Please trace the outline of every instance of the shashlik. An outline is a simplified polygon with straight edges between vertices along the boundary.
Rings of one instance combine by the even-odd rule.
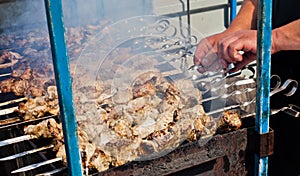
[[[112,161],[112,158],[99,149],[96,145],[89,141],[86,135],[83,131],[79,129],[78,132],[78,136],[79,146],[82,158],[82,165],[85,175],[88,175],[90,170],[96,169],[101,171],[106,170],[109,168]],[[52,143],[56,146],[52,150],[56,152],[56,157],[61,157],[66,164],[66,153],[65,149],[61,123],[58,123],[55,119],[51,118],[34,125],[29,125],[26,127],[24,129],[25,134],[31,135],[37,138],[48,138],[52,139]]]
[[[18,96],[37,97],[45,95],[47,86],[55,84],[52,60],[50,49],[49,35],[45,29],[38,29],[22,33],[9,33],[0,35],[0,47],[2,51],[0,55],[0,68],[11,68],[11,77],[7,79],[0,81],[0,93],[7,93],[11,92]],[[68,51],[71,60],[76,60],[82,50],[86,45],[89,38],[98,32],[108,21],[103,20],[100,25],[89,25],[84,27],[70,28],[66,28],[66,36]]]
[[[24,120],[28,120],[38,118],[46,115],[47,114],[55,115],[59,115],[59,107],[57,94],[56,87],[54,86],[49,86],[45,95],[33,98],[28,98],[26,102],[21,102],[19,105],[18,109],[16,110],[21,118]]]
[[[79,139],[79,146],[82,156],[82,164],[85,174],[89,174],[90,170],[104,171],[113,166],[119,166],[131,161],[149,159],[160,156],[176,148],[185,140],[192,141],[204,139],[211,136],[216,132],[218,125],[222,126],[225,122],[228,126],[237,125],[229,129],[234,130],[240,128],[239,118],[231,114],[224,115],[224,119],[220,125],[210,116],[206,115],[201,104],[201,93],[185,80],[170,82],[161,75],[154,71],[145,73],[136,78],[130,86],[128,91],[115,90],[111,86],[110,75],[131,74],[131,72],[120,67],[108,67],[112,69],[102,75],[105,79],[101,82],[97,82],[92,85],[76,84],[81,87],[75,90],[76,113],[79,127],[78,133]],[[59,116],[59,109],[49,49],[49,40],[46,36],[33,39],[34,33],[30,33],[31,38],[19,39],[16,44],[22,47],[35,43],[39,49],[27,47],[21,52],[24,58],[14,53],[10,53],[18,62],[13,63],[12,74],[10,78],[0,82],[0,88],[2,93],[12,92],[19,96],[28,96],[27,102],[19,105],[18,113],[26,120],[43,116],[48,113]],[[61,126],[53,118],[34,125],[29,125],[24,129],[26,134],[34,135],[40,138],[52,138],[56,145],[54,149],[57,157],[62,157],[66,163],[66,156]],[[73,29],[67,31],[67,36],[71,36],[67,40],[71,58],[79,55],[90,33]],[[0,64],[9,61],[5,58],[0,60]],[[145,64],[140,64],[146,67],[150,62],[146,60]],[[113,61],[123,63],[123,59]],[[124,49],[124,55],[128,51]],[[111,63],[107,61],[103,65]]]

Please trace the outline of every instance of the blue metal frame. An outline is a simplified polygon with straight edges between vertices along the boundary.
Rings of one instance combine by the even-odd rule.
[[[272,0],[258,0],[258,22],[257,27],[258,25],[257,42],[257,78],[256,111],[255,130],[260,134],[268,133],[269,131],[270,102],[270,78],[271,56],[271,49],[272,27]],[[268,175],[268,157],[259,158],[256,154],[255,159],[255,175]]]
[[[230,5],[230,21],[231,23],[236,16],[237,10],[237,0],[231,0],[229,1]]]
[[[72,87],[71,78],[69,68],[69,59],[66,47],[65,36],[64,38],[65,31],[64,27],[63,18],[62,5],[61,0],[44,0],[45,4],[48,26],[51,45],[52,54],[54,69],[59,101],[60,109],[60,116],[62,123],[64,138],[66,152],[67,158],[69,175],[79,176],[82,175],[81,159],[79,149],[77,134],[77,128],[76,119],[73,106]]]
[[[62,7],[61,0],[45,0],[45,4],[52,52],[53,57],[53,61],[60,105],[60,116],[62,121],[65,143],[68,164],[69,174],[78,176],[82,175],[81,160],[79,149],[77,134],[77,127],[73,104],[71,79],[69,69],[69,61],[64,34],[64,29]],[[256,120],[255,126],[256,131],[262,134],[269,132],[270,98],[269,99],[270,89],[270,84],[271,36],[272,27],[271,24],[272,4],[272,0],[259,0],[258,5],[258,24],[257,47],[257,83]],[[256,156],[256,162],[255,175],[268,175],[268,157],[260,158]],[[236,15],[236,0],[230,0],[230,20],[232,21]]]

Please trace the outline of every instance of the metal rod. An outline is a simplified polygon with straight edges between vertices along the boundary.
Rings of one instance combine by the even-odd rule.
[[[60,158],[56,158],[45,161],[38,163],[36,163],[23,167],[20,168],[11,172],[13,174],[23,172],[29,171],[45,165],[47,165],[55,162],[62,161],[62,160],[61,156]]]
[[[82,175],[81,159],[79,149],[77,133],[77,127],[76,120],[73,103],[71,78],[69,68],[69,59],[66,47],[66,41],[64,36],[65,32],[63,18],[62,4],[61,0],[45,0],[45,4],[50,40],[51,44],[51,48],[53,61],[58,94],[60,110],[60,115],[62,123],[65,145],[67,157],[69,175],[74,175],[78,176]]]
[[[233,109],[242,107],[246,107],[250,105],[252,103],[256,102],[256,97],[251,100],[247,101],[245,101],[240,104],[228,106],[223,108],[217,109],[207,113],[205,114],[210,115]],[[245,88],[247,89],[240,90],[236,90],[229,94],[225,94],[221,96],[210,97],[202,100],[202,102],[204,102],[212,100],[218,98],[225,98],[229,97],[233,95],[237,95],[248,92],[256,90],[255,88]],[[270,92],[270,97],[275,94],[280,92],[287,88],[289,84],[291,84],[295,82],[298,83],[294,80],[288,79],[283,85],[279,87],[279,86]],[[284,95],[289,96],[290,96],[294,94],[296,91],[298,84],[294,85],[293,85],[292,89],[287,93]],[[285,109],[289,109],[294,112],[297,113],[298,111],[294,109],[300,109],[300,108],[296,108],[296,106],[294,105],[290,105],[290,108],[284,108],[279,111],[283,111]],[[243,116],[246,117],[256,115],[256,113],[250,113],[250,114]],[[274,112],[279,110],[273,110],[273,112],[271,112],[272,115],[279,112]],[[294,107],[295,108],[293,109],[292,107]]]
[[[0,69],[11,67],[19,61],[16,60],[12,60],[10,63],[0,64]]]
[[[187,16],[188,30],[188,35],[189,45],[191,42],[191,25],[190,10],[190,0],[187,0]]]
[[[0,129],[4,129],[2,128],[5,124],[5,126],[8,124],[16,123],[21,121],[20,117],[13,117],[11,118],[0,120]]]
[[[230,21],[231,23],[236,16],[236,12],[237,14],[236,10],[237,12],[237,0],[230,0]]]
[[[3,106],[5,106],[11,104],[16,103],[27,100],[28,99],[24,97],[22,98],[11,100],[4,102],[0,103],[0,107]]]
[[[16,106],[14,107],[9,108],[1,110],[0,111],[0,116],[10,114],[16,111],[17,109],[18,111],[18,107]]]
[[[269,127],[270,105],[270,77],[271,55],[271,47],[272,25],[272,21],[271,17],[272,13],[272,0],[258,0],[258,13],[257,17],[258,19],[257,46],[257,80],[256,107],[255,130],[260,134],[269,133]],[[268,156],[264,157],[260,157],[255,153],[255,172],[254,170],[255,175],[268,175]]]
[[[37,137],[30,135],[24,135],[22,136],[21,136],[5,140],[1,141],[0,142],[0,147],[6,146],[9,145],[20,142],[28,140],[34,139]]]
[[[14,126],[29,124],[33,124],[35,122],[41,121],[51,118],[57,118],[57,116],[55,115],[48,115],[50,116],[45,116],[24,121],[25,120],[20,119],[20,117],[14,117],[2,120],[0,120],[0,130],[2,130],[6,128],[10,128]]]
[[[39,148],[26,151],[12,155],[2,158],[0,158],[0,161],[6,161],[14,159],[27,155],[42,151],[50,148],[53,148],[54,146],[52,143],[51,145],[42,147]]]
[[[11,73],[4,73],[6,74],[2,74],[1,73],[0,78],[2,77],[6,77],[11,75]]]
[[[216,10],[224,8],[228,8],[229,3],[224,3],[220,4],[206,7],[199,8],[190,10],[190,14],[197,14],[202,12],[213,11],[211,10]],[[176,12],[174,13],[164,14],[164,16],[171,17],[176,17],[186,15],[186,12]],[[243,2],[238,2],[237,5],[241,5],[242,3]]]
[[[38,174],[34,176],[50,176],[57,173],[62,171],[66,169],[67,169],[67,167],[63,167],[61,168],[55,169],[51,171],[43,173]]]
[[[232,96],[239,95],[251,92],[251,91],[255,91],[257,89],[255,88],[244,88],[246,89],[239,90],[235,90],[230,93],[226,94],[226,93],[222,95],[214,96],[206,98],[204,98],[200,101],[203,103],[209,101],[211,101],[217,99],[225,99]]]

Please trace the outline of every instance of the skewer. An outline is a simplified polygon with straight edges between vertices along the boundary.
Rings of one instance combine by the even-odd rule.
[[[298,82],[294,80],[290,79],[287,79],[284,84],[281,86],[275,89],[270,92],[270,97],[275,94],[280,92],[284,90],[291,84],[293,86],[290,91],[285,94],[286,96],[290,96],[294,94],[296,92],[298,84]],[[256,98],[255,96],[252,100],[248,101],[235,105],[228,106],[223,108],[217,109],[207,113],[205,114],[209,115],[216,114],[224,111],[233,109],[241,107],[245,107],[248,106],[253,103],[256,102]],[[279,111],[284,111],[285,110],[284,108],[281,110],[279,108]],[[273,110],[274,112],[272,113],[275,113],[275,111]],[[277,110],[276,113],[278,113]]]
[[[19,61],[17,60],[12,60],[11,63],[0,64],[0,69],[11,67],[17,63]]]
[[[0,116],[10,114],[14,112],[14,111],[18,109],[17,105],[16,107],[7,108],[7,109],[0,110]]]
[[[22,98],[17,99],[4,102],[0,103],[0,107],[3,106],[15,103],[20,102],[28,99],[25,97],[24,97]]]
[[[1,73],[0,78],[3,77],[10,76],[12,74],[10,73],[4,73],[6,74],[2,74]]]
[[[235,82],[233,82],[229,84],[224,84],[224,88],[226,89],[232,86],[239,86],[248,84],[255,83],[255,80],[253,79],[247,79],[243,80],[239,80]],[[213,87],[211,90],[212,91],[216,91],[216,88]]]
[[[240,90],[236,90],[232,92],[229,94],[227,94],[216,96],[211,97],[203,99],[202,100],[201,102],[203,103],[209,101],[214,100],[220,98],[225,99],[232,96],[236,95],[240,95],[246,93],[250,93],[248,92],[254,91],[257,89],[255,88],[245,88],[247,89]]]
[[[21,136],[5,140],[1,141],[0,142],[0,147],[6,146],[12,144],[20,142],[27,140],[35,139],[37,137],[30,135],[24,135],[22,136]]]
[[[58,116],[56,115],[48,115],[50,116],[46,116],[33,119],[24,121],[20,121],[23,120],[18,117],[11,118],[3,120],[0,121],[0,129],[3,129],[8,128],[14,126],[22,125],[27,124],[32,124],[34,122],[45,120],[50,118],[54,118]],[[2,124],[7,124],[2,126],[1,126]],[[6,122],[8,123],[5,123]]]
[[[251,104],[256,101],[256,98],[255,98],[251,100],[246,102],[240,103],[242,104],[233,105],[222,108],[211,111],[205,114],[210,115],[215,114],[229,110],[236,109],[236,108],[249,106]]]
[[[62,158],[60,157],[58,158],[56,158],[45,161],[39,163],[35,163],[24,167],[18,169],[11,172],[13,174],[17,173],[24,172],[35,169],[42,166],[56,162],[61,161],[62,161]]]
[[[14,118],[3,119],[5,120],[0,120],[0,127],[2,125],[14,123],[21,121],[22,120],[18,117],[12,117]]]
[[[62,171],[66,169],[67,169],[67,167],[64,167],[60,168],[47,172],[35,175],[36,176],[48,176],[49,174],[49,176]]]
[[[300,109],[298,106],[291,104],[288,106],[286,106],[279,109],[271,109],[270,114],[271,115],[272,115],[276,114],[280,112],[284,112],[294,117],[299,117],[300,113],[299,111]],[[249,113],[251,114],[247,114],[241,117],[242,118],[244,118],[254,116],[257,114],[255,113]]]
[[[27,155],[42,151],[43,150],[50,149],[48,148],[52,148],[54,147],[53,143],[52,145],[46,146],[39,148],[31,150],[26,151],[19,153],[9,156],[2,158],[0,158],[0,161],[5,161],[14,159]]]
[[[292,91],[290,91],[284,95],[289,96],[290,96],[294,94],[296,91],[298,86],[298,82],[297,81],[292,79],[287,79],[289,80],[286,80],[284,84],[278,88],[273,90],[273,91],[270,92],[270,96],[271,96],[286,89],[290,84],[294,84],[291,86],[293,86],[291,90]]]

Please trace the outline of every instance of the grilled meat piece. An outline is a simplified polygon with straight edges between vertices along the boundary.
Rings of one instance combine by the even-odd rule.
[[[152,70],[136,77],[127,90],[119,89],[114,93],[108,96],[113,90],[107,85],[111,85],[110,81],[99,82],[102,88],[90,88],[87,83],[85,88],[74,89],[77,108],[76,112],[79,127],[86,132],[89,139],[99,146],[103,152],[108,154],[115,159],[112,165],[115,166],[121,165],[134,160],[145,160],[160,156],[171,151],[180,145],[183,141],[188,140],[193,141],[209,135],[213,135],[216,130],[217,125],[213,118],[206,116],[203,108],[200,102],[201,98],[201,94],[199,90],[193,87],[192,83],[188,81],[184,83],[192,86],[183,86],[181,82],[176,83],[169,81],[158,72]],[[100,98],[90,96],[96,89],[99,91],[100,95],[92,94],[96,96]],[[92,112],[91,109],[97,109],[97,112]],[[121,99],[120,95],[127,98]],[[176,86],[180,84],[180,89]],[[102,94],[106,94],[104,99]],[[194,130],[197,134],[192,134]]]
[[[4,52],[3,50],[0,56],[0,67],[1,69],[10,67],[14,66],[17,62],[23,58],[20,54],[15,52],[9,51],[4,50]]]
[[[57,123],[54,118],[50,118],[41,122],[36,125],[29,125],[24,128],[25,135],[26,134],[35,136],[38,138],[54,138],[58,140],[62,140],[63,138],[62,128],[61,124]]]
[[[47,91],[47,95],[33,98],[27,98],[29,99],[25,102],[21,102],[19,105],[18,109],[16,110],[19,114],[24,120],[28,120],[38,118],[43,116],[46,114],[59,115],[59,107],[57,95],[56,88],[55,86],[49,86]]]
[[[223,133],[237,130],[242,126],[242,122],[238,112],[235,110],[228,110],[224,112],[223,111],[223,115],[222,113],[218,126],[218,128],[217,132],[219,133]]]
[[[82,165],[84,174],[89,175],[89,170],[96,169],[99,171],[103,171],[108,169],[111,165],[112,159],[109,155],[106,154],[99,148],[88,140],[86,133],[78,129],[78,134],[79,148],[81,153]],[[24,128],[25,134],[32,135],[38,138],[50,138],[54,141],[51,142],[56,145],[52,150],[56,152],[56,157],[61,157],[65,163],[67,162],[65,149],[61,123],[57,123],[55,119],[51,118],[34,125],[29,125]]]
[[[15,95],[20,96],[33,97],[37,97],[44,96],[46,93],[45,86],[53,85],[53,81],[52,80],[47,78],[34,76],[39,74],[34,72],[38,70],[33,70],[29,68],[27,68],[23,71],[19,70],[14,70],[11,78],[4,80],[0,82],[0,89],[2,93],[6,93],[13,92]]]
[[[0,83],[1,93],[7,93],[12,92],[11,87],[11,85],[16,81],[13,79],[7,79],[1,82]]]
[[[103,152],[99,147],[97,147],[94,152],[94,153],[90,159],[89,162],[89,166],[88,164],[89,169],[93,169],[94,168],[98,170],[99,171],[104,171],[108,169],[109,169],[110,166],[112,162],[112,158],[108,155]]]

